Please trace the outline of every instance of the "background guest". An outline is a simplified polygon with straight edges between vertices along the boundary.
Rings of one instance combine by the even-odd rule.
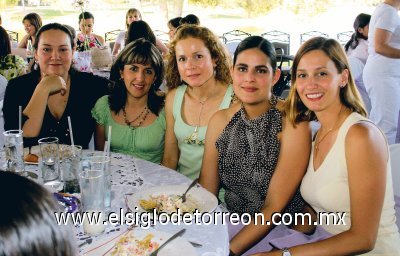
[[[370,22],[368,38],[369,38],[369,54],[367,62],[364,69],[363,80],[371,102],[371,107],[370,118],[375,123],[384,131],[390,145],[391,144],[400,142],[400,134],[398,125],[400,110],[400,52],[400,19],[398,13],[400,6],[400,0],[387,0],[377,6],[373,14]]]
[[[80,33],[78,33],[77,38],[77,51],[83,51],[88,50],[91,48],[101,48],[104,44],[105,43],[104,38],[96,34],[92,33],[93,32],[94,22],[94,15],[89,12],[84,12],[79,15],[79,25]]]
[[[155,45],[156,45],[156,38],[152,30],[148,24],[144,21],[141,20],[139,21],[132,22],[128,29],[127,36],[125,44],[126,45],[140,38],[144,38],[144,39],[149,41]]]
[[[27,33],[18,44],[18,48],[27,48],[28,40],[31,40],[32,44],[32,47],[35,43],[36,39],[36,34],[41,27],[42,25],[42,20],[40,16],[36,13],[30,13],[23,17],[22,22],[24,26],[26,33]]]
[[[182,17],[175,17],[177,18],[170,19],[167,24],[168,28],[169,28],[169,32],[168,33],[170,41],[172,41],[174,38],[174,36],[178,27],[179,27]]]
[[[143,39],[138,39],[126,46],[119,54],[112,68],[110,79],[114,82],[110,96],[104,96],[98,100],[92,111],[92,115],[97,120],[96,137],[96,149],[103,150],[105,141],[107,137],[108,126],[112,126],[111,151],[128,154],[156,163],[160,163],[162,158],[163,152],[165,129],[165,116],[163,108],[164,102],[164,96],[157,91],[163,80],[164,76],[164,63],[161,55],[156,47],[150,42]]]
[[[88,148],[88,144],[92,137],[95,127],[95,122],[91,115],[91,110],[98,98],[108,93],[108,80],[91,74],[78,72],[71,68],[74,42],[70,31],[62,25],[57,23],[51,23],[42,27],[37,34],[37,40],[34,46],[36,67],[37,69],[26,75],[10,80],[6,90],[3,109],[5,124],[5,130],[18,129],[18,110],[21,105],[23,111],[22,126],[24,136],[24,146],[37,145],[37,139],[45,137],[58,137],[61,144],[71,144],[67,117],[71,116],[75,144],[80,145],[84,148]]]
[[[180,25],[187,24],[196,25],[200,25],[200,21],[198,17],[196,15],[192,14],[189,14],[187,15],[180,20]]]

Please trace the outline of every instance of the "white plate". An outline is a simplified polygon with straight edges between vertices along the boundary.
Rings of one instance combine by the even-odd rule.
[[[152,187],[148,189],[140,191],[131,195],[127,196],[127,204],[130,210],[134,212],[147,212],[139,205],[139,200],[149,200],[149,196],[165,195],[182,195],[189,185],[167,185],[165,186]],[[216,197],[208,191],[200,186],[196,186],[191,189],[186,196],[191,196],[196,203],[199,203],[197,208],[201,213],[206,212],[210,213],[214,211],[218,205],[218,201]],[[138,210],[134,210],[136,206]]]
[[[120,231],[122,232],[112,234],[112,235],[103,238],[96,241],[86,248],[82,253],[82,255],[87,256],[110,255],[116,242],[123,236],[118,234],[122,234],[126,231]],[[177,237],[160,250],[158,256],[174,256],[179,255],[192,256],[196,256],[197,254],[194,248],[188,241],[181,237]],[[139,240],[143,239],[146,235],[150,233],[154,235],[152,239],[153,242],[157,242],[161,246],[172,234],[151,230],[147,230],[136,228],[131,231]],[[116,239],[112,239],[116,237]]]

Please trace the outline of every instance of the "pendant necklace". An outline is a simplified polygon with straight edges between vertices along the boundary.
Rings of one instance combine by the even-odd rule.
[[[125,106],[123,106],[122,109],[124,120],[125,124],[130,128],[133,130],[134,130],[142,125],[142,124],[146,119],[150,111],[149,110],[147,107],[148,106],[145,106],[141,113],[135,118],[131,121],[128,120],[126,110],[125,111]],[[139,121],[140,122],[136,125],[134,125],[135,122],[139,120],[142,116],[144,117]]]
[[[340,110],[336,121],[334,125],[320,138],[319,134],[318,132],[316,136],[315,151],[315,155],[317,155],[319,150],[319,146],[320,144],[327,136],[329,134],[333,131],[336,130],[338,124],[340,120],[340,116],[342,112],[343,108],[343,105],[342,105]]]

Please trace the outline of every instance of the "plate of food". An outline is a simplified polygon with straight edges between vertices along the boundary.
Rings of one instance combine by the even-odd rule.
[[[125,255],[146,256],[163,244],[172,234],[152,230],[148,230],[137,228],[133,228],[135,229],[122,231],[95,241],[82,252],[82,255],[89,256],[105,255],[109,256],[120,255]],[[181,237],[177,237],[160,250],[158,254],[160,256],[173,256],[178,255],[193,256],[197,255],[193,246],[185,239]]]
[[[201,213],[214,211],[218,205],[218,201],[216,197],[205,189],[200,186],[193,187],[188,193],[186,197],[186,201],[182,202],[181,196],[187,188],[187,185],[169,185],[165,186],[161,186],[149,188],[127,196],[127,204],[130,210],[134,212],[154,212],[155,209],[157,213],[164,212],[168,214],[171,214],[179,209],[181,213],[194,213],[196,209]]]
[[[33,146],[29,148],[29,147],[24,148],[24,163],[27,164],[34,165],[38,165],[40,153],[40,149],[38,145],[37,146]]]

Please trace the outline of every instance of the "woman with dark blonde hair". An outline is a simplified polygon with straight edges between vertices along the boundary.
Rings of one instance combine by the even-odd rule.
[[[176,169],[183,174],[192,179],[197,178],[200,172],[204,148],[204,143],[208,122],[213,114],[220,109],[228,108],[233,98],[233,93],[229,68],[229,57],[220,41],[209,29],[195,25],[185,25],[179,28],[170,46],[170,54],[168,59],[167,80],[168,93],[166,99],[166,118],[167,124],[164,154],[162,164],[172,169]]]
[[[295,56],[292,68],[292,86],[286,110],[293,125],[300,120],[317,120],[322,124],[315,137],[307,171],[302,181],[300,190],[304,199],[311,207],[310,212],[321,227],[330,233],[332,237],[316,242],[258,255],[305,255],[353,255],[357,254],[374,255],[397,255],[400,251],[400,238],[396,224],[390,162],[388,147],[384,134],[368,119],[355,86],[344,50],[338,42],[333,39],[318,37],[309,40],[303,44]],[[342,220],[339,225],[332,225],[337,223],[338,219]]]
[[[42,26],[42,20],[40,16],[36,13],[30,13],[26,15],[25,15],[22,21],[23,24],[26,32],[27,33],[18,44],[18,48],[27,48],[28,40],[31,40],[32,46],[35,44],[36,36],[36,34]]]

